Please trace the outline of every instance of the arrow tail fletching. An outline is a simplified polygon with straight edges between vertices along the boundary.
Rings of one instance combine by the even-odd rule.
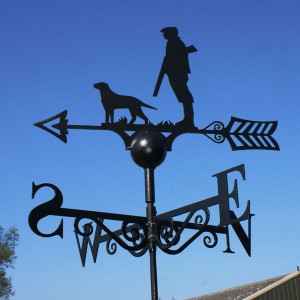
[[[275,131],[277,127],[278,123],[277,121],[256,121],[246,120],[234,117],[232,117],[228,125],[225,129],[226,133],[226,137],[233,151],[238,150],[251,150],[255,149],[260,150],[280,150],[279,146],[275,139],[271,136]]]

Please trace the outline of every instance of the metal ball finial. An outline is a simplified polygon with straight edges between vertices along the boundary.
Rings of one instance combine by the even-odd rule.
[[[132,141],[130,148],[131,156],[134,162],[138,165],[143,168],[155,168],[161,164],[164,160],[167,153],[166,138],[159,132],[144,131],[136,134]]]

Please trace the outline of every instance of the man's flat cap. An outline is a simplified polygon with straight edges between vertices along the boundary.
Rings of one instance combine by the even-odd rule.
[[[163,33],[172,34],[178,36],[178,29],[175,27],[168,27],[161,29],[160,33],[161,32]]]

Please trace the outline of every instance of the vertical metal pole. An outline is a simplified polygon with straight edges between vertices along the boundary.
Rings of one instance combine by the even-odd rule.
[[[145,168],[145,200],[147,205],[146,212],[147,217],[148,235],[148,240],[150,260],[151,287],[151,294],[152,300],[158,300],[157,276],[156,255],[156,247],[155,238],[157,237],[156,226],[154,222],[154,218],[156,215],[155,199],[154,176],[154,168]]]

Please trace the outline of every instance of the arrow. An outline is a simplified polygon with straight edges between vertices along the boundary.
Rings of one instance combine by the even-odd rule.
[[[216,120],[201,130],[196,127],[187,127],[175,125],[169,122],[162,122],[156,125],[152,124],[128,124],[124,119],[116,123],[104,123],[99,126],[95,125],[68,125],[67,110],[64,111],[54,116],[42,121],[33,124],[53,135],[65,143],[67,142],[68,129],[99,130],[108,130],[113,131],[120,135],[124,142],[127,150],[129,150],[134,134],[141,131],[149,131],[170,133],[166,138],[168,151],[171,151],[171,147],[174,140],[180,135],[187,133],[200,134],[204,135],[216,143],[222,143],[227,139],[233,151],[240,150],[280,150],[278,143],[272,136],[278,125],[278,121],[255,121],[240,119],[242,118],[231,117],[229,124],[225,127],[223,123]],[[134,132],[131,136],[126,132]]]

